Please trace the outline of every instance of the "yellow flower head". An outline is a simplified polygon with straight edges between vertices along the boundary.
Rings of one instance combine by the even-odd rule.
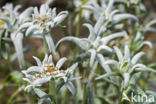
[[[5,21],[1,20],[0,21],[0,26],[5,24]]]

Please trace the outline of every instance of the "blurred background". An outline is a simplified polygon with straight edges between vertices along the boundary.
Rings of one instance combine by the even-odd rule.
[[[7,80],[11,81],[15,81],[7,74],[11,71],[10,68],[10,67],[6,61],[0,56],[0,86],[1,86],[5,86],[4,85],[8,87],[5,87],[2,91],[0,87],[0,104],[5,104],[5,102],[13,93],[17,88],[18,87],[17,85],[4,83]],[[24,41],[24,46],[30,46],[31,44],[30,50],[25,52],[25,60],[30,61],[28,62],[34,65],[35,63],[35,62],[32,58],[32,56],[36,56],[42,59],[44,55],[45,54],[39,52],[42,51],[43,43],[41,39],[25,38]],[[21,11],[28,7],[32,6],[36,6],[38,7],[42,4],[46,2],[46,0],[0,0],[0,7],[4,6],[7,3],[13,3],[14,5],[18,5],[18,4],[22,5]],[[52,8],[56,7],[57,11],[58,12],[59,12],[63,10],[67,10],[71,12],[75,9],[74,5],[72,3],[73,0],[55,0],[54,2],[50,4],[51,9]],[[149,58],[147,63],[155,62],[156,64],[156,33],[152,32],[146,32],[145,39],[151,41],[153,44],[153,49],[151,53],[149,54]],[[152,11],[153,15],[152,19],[156,19],[156,0],[143,0],[144,3],[148,11]],[[53,30],[52,28],[52,35],[56,43],[59,39],[60,39],[66,35],[66,31],[63,29],[58,28],[54,28]],[[64,43],[66,44],[61,45],[60,49],[63,54],[63,56],[70,57],[69,54],[69,44]],[[80,33],[81,37],[85,37],[88,36],[88,30],[85,28],[81,26]],[[70,29],[70,34],[74,36],[75,34],[75,32],[76,24],[72,26],[67,26],[67,29],[71,28]],[[21,94],[17,95],[20,96],[19,99],[24,101],[26,99],[25,94]],[[13,64],[13,69],[18,70],[18,62],[15,62],[14,66]],[[69,19],[69,15],[64,24],[67,24],[67,19],[72,20],[74,21],[69,21],[71,22],[75,21],[73,20],[75,19]],[[144,47],[143,51],[148,51],[149,49],[148,47]],[[55,57],[55,60],[58,60],[59,57]],[[156,81],[155,84],[155,91],[156,93]],[[84,21],[82,21],[80,22],[84,23]],[[21,80],[20,77],[19,80]],[[15,74],[17,74],[16,72]],[[156,77],[155,75],[154,77]],[[145,61],[146,63],[146,60]]]

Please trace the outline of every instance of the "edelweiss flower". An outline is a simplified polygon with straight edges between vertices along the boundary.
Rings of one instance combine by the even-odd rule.
[[[55,26],[60,25],[61,22],[67,17],[68,13],[67,11],[63,11],[61,12],[57,15],[56,16],[56,11],[55,7],[54,9],[48,8],[50,7],[46,4],[42,4],[39,11],[36,6],[34,9],[34,12],[32,16],[32,19],[28,22],[25,23],[18,28],[22,29],[28,27],[27,31],[26,32],[26,36],[30,36],[44,38],[45,36],[46,41],[51,52],[55,53],[54,49],[55,47],[53,40],[50,34],[51,29]]]
[[[102,5],[99,5],[95,0],[91,0],[91,3],[88,5],[83,6],[83,8],[87,9],[92,11],[95,19],[98,20],[100,16],[100,15],[104,15],[105,17],[105,21],[109,22],[113,22],[111,23],[115,24],[125,19],[130,19],[128,18],[133,19],[137,21],[138,21],[137,17],[136,17],[133,15],[128,13],[124,13],[116,14],[120,11],[117,9],[113,10],[113,6],[114,2],[119,2],[115,0],[109,0],[109,4],[108,2],[107,4],[105,0],[100,0],[100,4]]]
[[[71,41],[78,45],[81,49],[86,51],[90,53],[91,53],[90,61],[90,65],[91,67],[94,63],[95,58],[96,60],[98,60],[101,64],[104,63],[99,60],[103,60],[105,59],[101,57],[103,56],[101,52],[102,51],[104,50],[111,51],[113,50],[108,46],[107,45],[109,41],[115,38],[122,37],[127,34],[125,33],[127,32],[120,32],[116,33],[103,37],[101,37],[101,36],[106,29],[102,26],[102,18],[103,20],[102,16],[97,22],[93,28],[90,24],[85,24],[85,26],[87,26],[90,32],[89,37],[87,38],[79,38],[70,36],[62,38],[57,44],[56,47],[57,47],[64,41]],[[106,68],[103,64],[102,66],[104,66],[108,73],[109,72],[110,72],[109,68],[107,66],[107,70]],[[100,59],[96,59],[98,58],[100,58]]]
[[[10,32],[10,36],[13,43],[14,44],[17,55],[18,60],[21,68],[23,68],[25,65],[23,51],[22,41],[23,39],[23,30],[19,29],[20,25],[24,23],[26,21],[30,19],[29,17],[32,11],[32,7],[28,8],[20,14],[19,15],[18,11],[21,6],[19,5],[18,5],[14,7],[13,6],[12,4],[6,4],[1,11],[0,18],[0,27],[1,27],[0,31],[4,32],[5,36],[3,37],[8,38],[9,38],[9,34]]]
[[[65,11],[60,12],[57,16],[56,13],[56,8],[53,9],[49,8],[50,7],[46,4],[42,4],[40,8],[40,10],[39,12],[36,6],[34,9],[34,14],[32,16],[32,20],[29,24],[30,27],[28,29],[26,35],[29,35],[30,32],[32,32],[31,29],[33,28],[37,29],[33,31],[39,32],[42,34],[49,32],[50,32],[51,28],[57,25],[58,25],[67,17],[68,13],[69,12]]]
[[[48,58],[48,55],[46,55],[43,61],[42,60],[42,64],[41,62],[37,57],[33,57],[36,61],[37,62],[37,66],[33,66],[29,68],[26,70],[22,71],[25,75],[27,77],[22,79],[30,83],[25,89],[26,90],[30,91],[31,89],[37,87],[35,86],[40,86],[45,83],[49,81],[52,78],[56,79],[55,80],[59,79],[63,79],[65,83],[66,82],[67,82],[69,78],[69,75],[71,75],[76,67],[77,67],[78,63],[73,64],[73,65],[65,70],[62,70],[61,68],[64,63],[67,59],[64,57],[59,60],[55,66],[52,60],[52,58],[51,54]]]
[[[129,83],[130,79],[133,77],[134,73],[145,71],[150,71],[156,73],[156,70],[154,70],[150,68],[149,68],[143,64],[139,63],[138,62],[142,55],[143,57],[144,53],[145,52],[140,52],[135,55],[132,57],[130,54],[128,46],[126,44],[124,52],[124,57],[120,49],[115,46],[114,48],[119,61],[113,60],[111,60],[111,59],[104,62],[104,64],[113,64],[117,67],[114,67],[118,69],[114,72],[108,73],[100,76],[95,79],[99,79],[110,76],[117,76],[117,75],[122,77],[124,81],[124,88],[127,88]]]

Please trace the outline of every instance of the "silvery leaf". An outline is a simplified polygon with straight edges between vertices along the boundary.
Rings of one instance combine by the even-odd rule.
[[[27,78],[31,80],[34,76],[35,75],[27,74],[28,73],[25,74],[22,70],[22,73],[24,73],[26,77]],[[25,70],[24,69],[24,71],[25,71]]]
[[[134,40],[134,42],[136,42],[140,39],[143,39],[143,34],[139,31],[138,31]]]
[[[26,32],[25,35],[28,36],[34,32],[38,30],[38,26],[37,25],[33,25],[29,27]]]
[[[37,104],[43,104],[46,103],[46,104],[52,104],[52,101],[50,100],[53,99],[54,100],[53,102],[54,102],[54,104],[55,104],[55,101],[54,98],[51,95],[48,95],[48,94],[42,97],[39,99]],[[50,99],[50,98],[52,98]],[[51,97],[50,96],[51,96]]]
[[[32,33],[30,37],[39,38],[43,39],[43,35],[45,35],[41,33],[41,32],[37,30],[38,31],[34,31],[33,34]]]
[[[103,64],[111,64],[115,65],[118,70],[119,68],[119,63],[117,61],[113,60],[110,60],[110,59],[104,62],[106,63]]]
[[[38,88],[33,88],[34,91],[40,98],[46,95],[47,95],[47,94]]]
[[[15,47],[16,53],[17,53],[17,57],[19,62],[20,68],[24,68],[25,66],[24,56],[23,51],[23,43],[22,42],[23,38],[23,34],[21,33],[16,33],[18,34],[12,33],[11,36],[11,38]]]
[[[144,55],[144,52],[141,52],[137,53],[134,57],[133,55],[132,61],[131,59],[132,64],[136,64],[139,59]]]
[[[101,25],[101,29],[100,27],[98,34],[97,32],[97,36],[101,36],[107,29],[106,27],[102,26]]]
[[[146,71],[156,73],[156,70],[151,68],[146,67],[144,68],[137,68],[134,70],[139,72],[142,71]]]
[[[47,9],[48,5],[46,4],[42,4],[40,8],[40,16],[45,15],[46,15],[47,10],[48,8]]]
[[[88,79],[91,81],[95,73],[98,63],[97,59],[93,64],[91,68],[91,71],[89,75]]]
[[[89,52],[91,53],[90,60],[90,66],[91,68],[94,64],[94,61],[96,57],[96,50],[94,49],[90,49]]]
[[[60,69],[67,59],[67,58],[64,57],[62,58],[57,62],[56,66],[59,70]]]
[[[88,84],[88,89],[87,87],[88,93],[88,103],[90,104],[94,104],[93,101],[94,97],[93,96],[93,86],[92,82],[89,81]]]
[[[39,58],[38,58],[34,56],[33,57],[37,63],[38,66],[42,66],[42,64]]]
[[[35,72],[40,72],[41,70],[42,69],[38,66],[31,66],[33,67],[29,67],[26,71],[26,73]]]
[[[19,25],[21,26],[17,29],[20,30],[24,29],[32,25],[32,23],[30,22],[26,22],[28,23],[25,23],[21,25]]]
[[[11,60],[10,58],[11,62],[14,62],[17,58],[17,53],[16,52],[11,55]],[[23,49],[23,53],[27,51],[28,49],[28,47],[24,48]]]
[[[109,72],[111,73],[107,73],[99,76],[95,79],[98,80],[104,78],[106,78],[112,76],[118,76],[119,74],[119,72]]]
[[[100,45],[97,50],[98,52],[102,50],[111,51],[113,50],[109,47],[105,45]]]
[[[99,33],[100,29],[104,22],[105,18],[103,14],[99,17],[99,18],[94,27],[94,32],[95,30],[96,35]],[[96,37],[97,37],[98,36],[96,36]]]
[[[60,12],[57,16],[57,17],[54,18],[54,21],[56,25],[60,24],[67,16],[68,15],[68,11],[62,11],[64,12]]]
[[[151,42],[147,41],[143,41],[141,44],[141,47],[145,45],[149,46],[149,47],[151,50],[153,46]]]
[[[73,78],[69,78],[68,81],[72,81],[81,79],[81,77],[71,77]]]
[[[21,5],[18,5],[14,7],[14,11],[15,13],[18,12],[18,11],[21,7]]]
[[[90,1],[95,8],[100,8],[100,6],[98,4],[95,0],[90,0]]]
[[[71,73],[72,74],[77,67],[78,65],[78,63],[76,63],[71,66],[66,70],[68,72],[66,73]]]
[[[146,24],[145,28],[150,27],[155,24],[156,24],[156,20],[153,20],[151,21],[147,24]]]
[[[35,15],[39,15],[39,12],[37,7],[34,7],[34,11],[33,11]]]
[[[114,0],[109,0],[108,6],[107,7],[105,11],[106,15],[110,13],[113,8]]]
[[[49,55],[48,60],[48,64],[54,63],[53,62],[53,61],[52,57],[53,59],[52,55]]]
[[[9,12],[11,18],[14,18],[15,16],[15,12],[13,12],[14,8],[13,9],[13,4],[9,3],[11,4],[7,4],[2,8],[5,10],[8,12]]]
[[[99,11],[92,6],[88,5],[83,5],[82,7],[83,9],[87,9],[93,11],[95,13],[97,13]]]
[[[104,64],[105,62],[105,60],[103,56],[101,55],[103,54],[97,54],[98,61],[107,73],[108,73],[112,72],[109,66],[110,65]]]
[[[86,39],[87,40],[83,40],[76,37],[68,36],[66,37],[65,37],[58,41],[57,45],[56,43],[56,49],[60,44],[61,43],[65,41],[69,41],[73,42],[81,48],[81,49],[86,50],[88,49],[90,45],[90,41]]]
[[[122,37],[126,35],[127,34],[124,30],[123,32],[120,32],[109,35],[105,37],[100,40],[102,43],[106,45],[109,41],[115,38]]]
[[[112,19],[114,15],[118,12],[120,11],[117,9],[116,9],[112,11],[110,15],[110,19]]]
[[[73,82],[68,81],[67,84],[68,89],[69,89],[72,94],[72,95],[76,95],[76,90],[73,84],[71,83]]]
[[[28,85],[27,85],[24,90],[25,91],[26,91],[30,92],[34,87],[34,85],[30,85],[32,84]]]
[[[131,74],[136,68],[146,68],[146,66],[142,64],[137,64],[135,65],[134,65],[130,71]]]
[[[130,79],[130,74],[129,73],[125,73],[123,74],[124,82],[124,89],[126,89],[128,87]]]
[[[93,40],[97,39],[96,38],[96,36],[93,26],[89,24],[82,24],[88,28],[90,33],[88,39]]]
[[[43,64],[47,64],[48,62],[48,54],[46,54],[42,62]]]
[[[51,79],[49,78],[39,78],[37,79],[33,82],[31,83],[34,85],[41,85],[49,81]]]
[[[113,23],[115,24],[125,19],[134,19],[132,20],[138,21],[138,18],[135,16],[131,14],[125,13],[123,14],[117,14],[113,16]]]
[[[156,32],[156,28],[148,27],[146,28],[141,29],[144,31],[147,31]]]
[[[126,46],[125,44],[124,53],[124,57],[125,59],[129,59],[130,57],[130,51],[127,44]]]
[[[23,80],[28,82],[31,83],[31,81],[27,78],[23,78]]]
[[[52,35],[48,33],[48,34],[45,35],[45,38],[49,48],[50,52],[54,52],[52,53],[56,54],[55,49],[54,41],[53,40],[51,36]]]
[[[119,61],[121,62],[123,58],[122,52],[121,51],[118,47],[114,46],[115,51]]]
[[[23,12],[19,15],[19,23],[21,23],[26,19],[24,18],[28,18],[31,14],[33,11],[33,7],[30,7],[28,8]]]

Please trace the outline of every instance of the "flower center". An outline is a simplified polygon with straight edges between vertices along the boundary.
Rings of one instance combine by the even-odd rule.
[[[44,69],[46,72],[51,72],[49,73],[57,71],[59,69],[57,67],[49,66],[45,66]]]
[[[54,71],[54,67],[50,66],[49,68],[48,66],[48,72],[53,72]]]
[[[46,15],[42,15],[40,19],[42,20],[40,21],[45,21],[46,19]]]
[[[0,21],[0,26],[1,26],[5,24],[5,21],[1,20]]]

